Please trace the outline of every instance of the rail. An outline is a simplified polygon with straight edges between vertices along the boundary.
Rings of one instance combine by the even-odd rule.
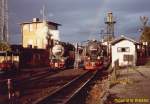
[[[15,78],[9,79],[7,79],[0,81],[0,86],[2,91],[3,89],[8,92],[8,97],[9,101],[13,102],[11,101],[12,97],[14,100],[15,95],[16,97],[20,95],[20,88],[23,88],[27,85],[34,82],[38,83],[36,82],[42,80],[43,80],[43,79],[55,74],[59,73],[60,72],[65,70],[49,71],[45,70],[45,71],[38,73],[30,75],[27,77],[19,79]]]
[[[57,103],[65,104],[71,100],[86,84],[94,77],[97,72],[98,71],[92,71],[94,72],[88,71],[87,72],[78,77],[77,77],[71,81],[60,88],[56,90],[44,98],[43,99],[39,99],[38,101],[33,102],[33,104],[50,104],[48,103],[53,104],[59,104]]]

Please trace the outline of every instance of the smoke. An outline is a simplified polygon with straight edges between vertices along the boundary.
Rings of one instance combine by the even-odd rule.
[[[53,36],[51,38],[55,40],[60,40],[59,33],[59,32],[60,31],[56,30],[49,29],[47,24],[45,20],[40,29],[37,29],[36,33],[37,39],[39,39],[43,38],[44,41],[46,41],[46,38],[48,34],[51,34]]]

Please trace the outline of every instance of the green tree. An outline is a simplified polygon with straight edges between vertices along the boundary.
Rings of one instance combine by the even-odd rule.
[[[10,51],[11,50],[10,45],[6,42],[0,41],[0,51]]]
[[[145,26],[141,35],[140,40],[143,42],[148,42],[150,45],[150,26],[146,26],[146,28]]]

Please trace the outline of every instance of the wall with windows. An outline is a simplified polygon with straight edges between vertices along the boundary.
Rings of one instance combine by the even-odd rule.
[[[59,40],[59,31],[58,29],[57,31],[58,27],[52,24],[50,24],[42,22],[33,22],[29,23],[23,23],[22,26],[22,37],[23,47],[30,47],[35,48],[33,47],[40,49],[45,49],[47,44],[48,44],[47,41],[47,34],[51,34],[52,35],[52,39],[57,40]]]
[[[137,56],[135,43],[131,41],[127,40],[123,40],[121,41],[120,41],[115,44],[111,46],[112,52],[111,51],[112,59],[112,67],[114,67],[114,63],[118,58],[119,60],[119,66],[125,66],[129,64],[129,65],[133,65],[135,66],[136,64]]]

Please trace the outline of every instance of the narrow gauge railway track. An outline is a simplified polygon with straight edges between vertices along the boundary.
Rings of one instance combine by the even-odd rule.
[[[53,75],[47,78],[45,78],[41,81],[38,83],[32,84],[28,86],[27,87],[25,90],[23,88],[23,96],[20,97],[19,100],[20,103],[18,104],[32,104],[37,101],[38,101],[43,98],[47,96],[52,92],[55,91],[63,86],[67,83],[70,82],[70,81],[84,73],[88,72],[81,69],[77,70],[73,69],[70,70],[66,70],[55,75]]]
[[[34,90],[33,85],[34,87],[40,83],[46,79],[44,78],[47,78],[51,76],[59,73],[65,70],[54,70],[52,71],[47,71],[40,74],[41,73],[31,76],[31,78],[29,78],[15,82],[14,85],[15,91],[19,91],[22,97],[23,96],[27,94],[25,93],[29,90],[33,90],[32,89]]]
[[[10,79],[16,82],[19,81],[24,80],[28,80],[32,77],[35,77],[40,75],[44,73],[45,73],[49,72],[46,70],[42,70],[44,71],[33,72],[35,71],[28,71],[28,74],[27,72],[20,72],[23,74],[24,73],[24,75],[27,74],[26,76],[22,77],[20,74],[16,74],[15,76],[8,77],[6,74],[6,77],[2,79],[0,79],[0,83],[5,82],[8,80],[6,79]],[[9,76],[10,76],[10,75],[9,74]],[[21,77],[18,77],[19,76]]]
[[[35,74],[32,75],[28,78],[23,79],[19,80],[16,81],[20,83],[27,83],[37,81],[43,80],[42,79],[50,76],[58,73],[62,71],[65,71],[63,70],[52,70],[50,71],[46,71],[42,73],[37,74],[33,75]],[[21,82],[21,81],[22,81],[23,82]]]
[[[37,73],[37,75],[44,72],[48,71],[48,68],[40,68],[43,69],[38,71],[34,69],[34,70],[31,69],[28,71],[24,69],[21,69],[23,70],[19,72],[5,73],[0,75],[0,81],[4,81],[8,79],[13,79],[14,80],[26,78],[29,76],[33,76],[31,75],[35,76]]]
[[[91,80],[92,80],[98,71],[87,71],[87,72],[83,74],[78,77],[77,77],[71,81],[60,88],[56,90],[44,98],[34,102],[31,104],[67,104],[81,89]]]
[[[24,92],[26,88],[27,89],[30,89],[31,85],[36,85],[40,82],[44,80],[46,78],[59,73],[65,70],[53,70],[51,71],[45,71],[45,72],[34,75],[33,75],[28,78],[23,79],[14,81],[14,84],[15,90],[19,90],[20,92]]]
[[[26,83],[30,81],[35,81],[46,77],[52,75],[56,74],[62,71],[65,71],[63,70],[53,70],[49,71],[47,70],[43,70],[45,71],[41,71],[37,73],[35,73],[31,72],[29,75],[29,76],[21,78],[9,78],[15,83],[20,83],[18,84],[22,83]],[[3,84],[7,82],[7,79],[2,79],[4,80],[0,80],[0,84]]]
[[[29,89],[31,90],[32,87],[30,88],[31,83],[32,85],[36,85],[41,81],[45,79],[43,78],[47,78],[51,76],[59,73],[60,72],[65,71],[63,70],[58,70],[46,71],[47,70],[43,71],[42,73],[42,71],[38,73],[34,74],[33,72],[32,76],[20,79],[12,79],[13,87],[13,89],[17,94],[19,90],[19,96],[22,95],[20,96],[24,96],[24,90],[25,92]],[[9,95],[7,95],[8,89],[7,80],[3,80],[2,82],[1,80],[0,87],[0,91],[4,91],[6,92],[2,95],[0,96],[5,96],[5,97]],[[12,101],[15,103],[13,104],[16,104],[16,101]]]
[[[13,88],[15,91],[18,90],[24,90],[24,88],[25,88],[31,84],[35,83],[33,84],[37,83],[45,78],[49,77],[50,76],[58,73],[63,71],[65,70],[57,70],[47,71],[49,70],[45,71],[47,70],[43,71],[42,73],[42,71],[39,73],[34,74],[32,73],[33,74],[29,76],[24,78],[19,78],[21,79],[17,78],[12,78],[11,81],[12,79]],[[7,85],[8,87],[7,83],[7,79],[3,80],[1,80],[0,83],[0,90],[7,90]]]

